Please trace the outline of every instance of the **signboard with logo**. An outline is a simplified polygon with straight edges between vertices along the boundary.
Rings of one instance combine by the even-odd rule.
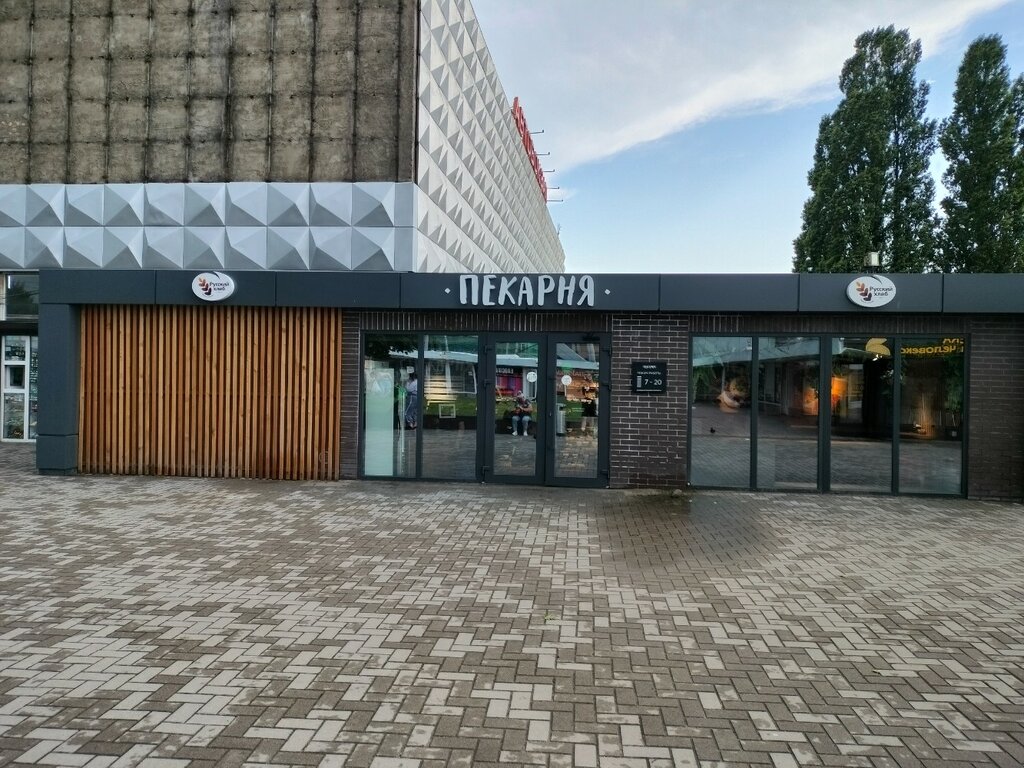
[[[881,275],[867,275],[854,278],[849,284],[846,291],[848,299],[856,305],[868,308],[880,307],[892,301],[896,295],[896,287],[890,279]]]
[[[197,275],[192,282],[192,292],[201,300],[213,302],[225,300],[234,293],[235,284],[231,276],[218,272],[204,272]]]
[[[632,362],[631,391],[635,393],[665,393],[667,389],[667,361],[639,361]]]

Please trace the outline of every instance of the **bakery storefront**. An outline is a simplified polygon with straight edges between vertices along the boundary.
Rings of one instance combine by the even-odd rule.
[[[1024,495],[1024,281],[1008,275],[520,275],[262,272],[194,273],[173,271],[77,272],[57,269],[40,274],[38,468],[49,473],[102,473],[298,479],[412,479],[599,487],[682,487],[1018,498]]]

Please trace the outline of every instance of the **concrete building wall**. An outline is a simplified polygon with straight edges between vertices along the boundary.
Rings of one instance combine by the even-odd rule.
[[[417,0],[110,0],[19,0],[0,4],[0,87],[0,184],[221,181],[412,181],[414,176]]]

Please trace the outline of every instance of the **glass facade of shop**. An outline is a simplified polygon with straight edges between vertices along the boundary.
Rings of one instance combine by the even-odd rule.
[[[38,396],[38,339],[36,335],[0,329],[0,414],[0,441],[31,441],[37,438]],[[17,324],[37,321],[39,312],[38,298],[39,278],[36,273],[0,273],[0,321]]]
[[[961,495],[963,491],[964,338],[923,336],[753,335],[745,336],[697,336],[692,339],[690,478],[692,485],[709,487]]]
[[[407,335],[383,332],[365,334],[363,345],[362,428],[362,475],[368,477],[474,480],[567,485],[601,485],[607,482],[606,418],[601,416],[601,371],[611,357],[606,341],[573,334],[466,334],[427,333]]]

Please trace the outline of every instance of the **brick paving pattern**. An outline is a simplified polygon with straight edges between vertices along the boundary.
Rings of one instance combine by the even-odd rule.
[[[3,445],[0,459],[0,765],[189,766],[283,765],[401,767],[524,765],[618,768],[669,766],[1017,766],[1024,763],[1024,511],[1016,505],[964,501],[704,492],[675,497],[668,493],[385,482],[298,483],[99,477],[52,478],[32,474],[30,448]]]

